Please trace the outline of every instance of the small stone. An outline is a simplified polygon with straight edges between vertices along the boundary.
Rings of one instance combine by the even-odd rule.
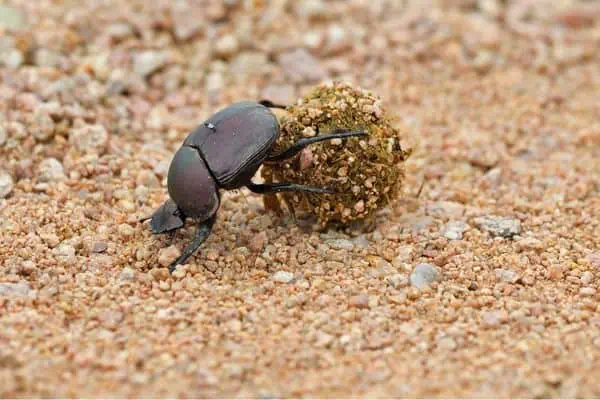
[[[49,140],[54,136],[55,132],[55,124],[51,117],[45,112],[39,111],[34,114],[33,121],[30,130],[35,139],[39,141],[45,141]]]
[[[169,59],[168,53],[164,52],[150,51],[146,51],[138,54],[134,57],[134,72],[144,78],[150,75],[166,65]]]
[[[268,237],[265,231],[261,231],[250,239],[248,246],[252,251],[257,252],[262,251],[268,241]]]
[[[4,5],[0,5],[0,27],[10,30],[17,30],[25,26],[25,18],[23,13],[19,9],[12,7]]]
[[[559,265],[550,265],[548,268],[547,274],[549,279],[555,281],[562,279],[563,274],[563,270],[561,266]]]
[[[47,158],[42,161],[39,166],[38,171],[38,180],[41,182],[51,182],[61,180],[66,178],[62,164],[57,159],[53,158]]]
[[[464,207],[461,203],[446,201],[440,201],[429,205],[427,209],[428,214],[434,217],[443,217],[455,219],[460,218],[464,213]]]
[[[75,146],[79,150],[85,153],[90,153],[103,154],[107,147],[109,136],[104,126],[97,124],[93,125],[85,125],[82,127],[73,129],[70,133],[69,138],[69,142]]]
[[[32,292],[32,290],[28,283],[24,282],[18,283],[0,283],[0,296],[15,297],[25,297],[29,296]]]
[[[272,278],[275,282],[284,283],[289,283],[293,281],[294,280],[294,276],[291,272],[285,271],[277,271],[272,277]]]
[[[349,305],[352,307],[362,309],[369,308],[369,299],[368,295],[365,294],[362,294],[351,297],[349,301]]]
[[[127,281],[131,281],[135,279],[135,277],[136,271],[133,269],[129,267],[125,267],[121,272],[118,277],[122,280]]]
[[[521,225],[518,219],[511,217],[504,217],[492,215],[480,217],[474,219],[475,225],[488,232],[492,235],[506,238],[510,238],[515,235],[518,235],[521,231]]]
[[[14,185],[13,180],[10,174],[2,170],[0,170],[0,200],[1,198],[5,198],[12,192]]]
[[[156,188],[161,187],[160,182],[154,173],[148,170],[141,170],[138,174],[136,178],[136,185],[145,187],[150,188]]]
[[[76,252],[75,248],[71,245],[67,243],[61,243],[54,251],[58,260],[65,264],[69,265],[73,265],[76,261],[75,252]]]
[[[580,279],[581,280],[583,284],[588,285],[593,281],[593,273],[589,271],[585,271],[582,275]]]
[[[294,85],[288,84],[269,84],[263,89],[262,94],[262,98],[269,99],[275,103],[284,105],[294,103],[296,96],[296,90]]]
[[[390,285],[396,289],[402,288],[407,286],[409,282],[408,278],[405,275],[397,273],[388,277],[387,280],[390,284]]]
[[[349,240],[345,239],[332,239],[334,240],[329,240],[325,243],[330,247],[337,250],[342,250],[351,251],[353,250],[355,246],[353,242]]]
[[[326,77],[326,72],[324,68],[315,57],[312,56],[307,50],[299,48],[294,50],[286,51],[279,56],[279,61],[284,71],[293,83],[307,83],[319,81]]]
[[[136,232],[135,231],[129,224],[123,223],[118,226],[118,233],[123,236],[128,238],[129,237],[134,236],[132,235]]]
[[[540,240],[533,238],[529,237],[519,240],[517,243],[518,245],[521,250],[538,250],[542,249],[542,243]]]
[[[446,336],[438,340],[438,348],[446,350],[455,350],[457,347],[457,343],[452,337]]]
[[[173,30],[176,38],[181,41],[186,41],[192,38],[201,32],[205,25],[206,24],[204,18],[200,15],[191,7],[185,2],[172,2],[172,16],[174,25]]]
[[[513,270],[509,269],[496,269],[495,272],[496,277],[501,280],[510,283],[515,283],[521,278],[520,274],[519,274]]]
[[[440,273],[437,267],[430,264],[418,264],[410,275],[410,284],[414,287],[421,289],[425,287],[430,285],[440,279]]]
[[[164,267],[167,267],[178,258],[181,254],[180,250],[174,245],[164,248],[159,251],[158,260],[159,264]]]
[[[600,269],[600,252],[596,252],[598,253],[594,253],[590,254],[586,257],[587,259],[591,264],[593,266],[596,268]]]
[[[442,229],[443,234],[447,239],[452,240],[461,240],[465,231],[469,229],[469,225],[462,221],[449,221]]]
[[[108,247],[106,243],[102,242],[97,242],[95,243],[94,244],[92,250],[93,253],[103,253],[107,248]]]
[[[497,327],[503,322],[507,320],[507,314],[503,311],[486,311],[481,314],[481,321],[483,326],[489,328]]]
[[[235,55],[239,49],[239,43],[237,39],[234,35],[228,34],[217,40],[216,44],[214,49],[217,56],[228,59]]]
[[[114,39],[118,40],[122,40],[128,37],[133,35],[134,33],[133,27],[129,24],[124,22],[117,22],[119,23],[114,23],[109,26],[108,27],[105,32],[108,36]]]
[[[337,24],[332,24],[327,30],[327,47],[326,47],[328,55],[336,55],[348,50],[352,47],[351,42],[348,35],[346,31],[341,25]]]
[[[326,16],[328,12],[327,6],[323,0],[305,0],[296,2],[296,13],[299,17],[309,19],[320,19]]]
[[[588,297],[593,296],[596,294],[596,289],[592,287],[582,287],[579,291],[580,295]]]
[[[316,132],[314,128],[310,127],[306,127],[302,132],[302,135],[305,137],[312,137],[316,135]]]

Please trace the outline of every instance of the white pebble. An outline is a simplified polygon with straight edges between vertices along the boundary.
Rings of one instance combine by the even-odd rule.
[[[294,277],[295,276],[291,273],[286,271],[277,271],[272,277],[272,279],[276,282],[285,283],[289,283],[293,281]]]
[[[12,192],[14,184],[11,175],[4,171],[0,170],[0,198],[4,198],[6,197]]]
[[[430,264],[418,264],[413,271],[410,276],[410,282],[412,286],[421,289],[428,286],[436,281],[440,278],[440,274],[438,268]]]

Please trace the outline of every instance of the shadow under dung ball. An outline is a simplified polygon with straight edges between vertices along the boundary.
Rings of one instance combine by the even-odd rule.
[[[277,151],[288,147],[300,138],[331,133],[337,130],[365,130],[369,135],[365,137],[331,140],[307,147],[294,158],[275,164],[263,164],[261,174],[266,183],[289,182],[318,187],[328,187],[336,190],[336,194],[287,193],[265,196],[264,203],[267,209],[281,213],[280,198],[295,218],[316,217],[321,229],[332,223],[342,227],[357,226],[368,227],[373,221],[376,212],[385,207],[399,197],[405,173],[403,164],[411,153],[403,149],[400,144],[401,134],[385,111],[379,98],[367,90],[340,82],[317,86],[296,104],[288,107],[280,118],[281,132],[276,144]]]

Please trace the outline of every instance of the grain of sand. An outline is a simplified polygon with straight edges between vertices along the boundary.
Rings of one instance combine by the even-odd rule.
[[[41,1],[9,0],[0,7],[0,395],[4,397],[204,397],[341,396],[598,397],[600,361],[600,118],[600,9],[594,2],[541,0],[311,1]],[[152,212],[165,198],[165,175],[170,158],[189,130],[217,109],[236,100],[268,97],[279,102],[293,101],[317,83],[330,79],[344,80],[376,92],[409,129],[415,150],[408,165],[405,197],[381,213],[376,230],[353,238],[336,231],[314,232],[264,211],[261,199],[245,191],[225,194],[214,233],[192,260],[170,277],[164,267],[192,236],[192,225],[171,237],[155,237],[137,219]],[[418,200],[412,197],[424,180],[425,186]]]

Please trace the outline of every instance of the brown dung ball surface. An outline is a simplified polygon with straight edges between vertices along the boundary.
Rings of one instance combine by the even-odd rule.
[[[324,135],[338,131],[365,130],[368,136],[342,139],[334,139],[309,145],[293,158],[274,164],[264,164],[262,175],[266,182],[290,182],[315,187],[327,187],[335,190],[337,194],[324,194],[289,192],[279,194],[295,216],[307,212],[316,217],[323,228],[331,221],[345,226],[354,221],[369,221],[377,211],[386,206],[399,196],[405,172],[403,163],[410,153],[401,147],[402,134],[383,107],[381,99],[369,91],[341,82],[318,85],[296,104],[288,108],[286,114],[281,117],[281,133],[275,148],[276,152],[284,150],[302,138]],[[265,197],[265,206],[276,210],[278,203],[273,196]]]

